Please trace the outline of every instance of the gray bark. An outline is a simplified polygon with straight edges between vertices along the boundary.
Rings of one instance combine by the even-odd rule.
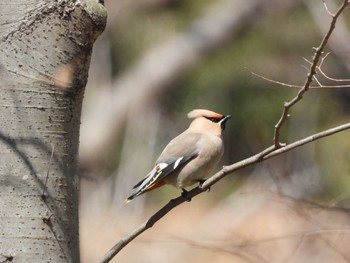
[[[73,1],[19,0],[17,1],[0,1],[0,262],[79,262],[78,221],[78,189],[77,160],[81,106],[93,42],[103,30],[106,22],[106,11],[103,5],[96,0]]]

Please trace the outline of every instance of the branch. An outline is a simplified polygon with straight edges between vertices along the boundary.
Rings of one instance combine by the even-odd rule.
[[[170,84],[187,69],[192,67],[197,63],[224,45],[233,41],[238,38],[253,26],[270,16],[284,11],[297,5],[299,1],[281,0],[260,0],[242,1],[221,0],[213,2],[198,18],[193,20],[184,31],[156,45],[139,58],[137,62],[125,72],[117,76],[110,89],[96,89],[93,94],[94,103],[86,105],[83,127],[81,131],[80,158],[86,163],[95,162],[104,158],[106,150],[110,151],[110,143],[117,135],[121,134],[129,112],[135,112],[135,105],[142,108],[153,104],[154,98],[166,93],[175,86]],[[138,102],[134,103],[137,97]]]
[[[302,99],[303,96],[309,89],[316,73],[316,70],[322,55],[325,47],[333,31],[334,31],[337,20],[340,15],[349,5],[349,0],[345,0],[341,6],[336,13],[332,16],[332,20],[328,30],[321,42],[319,46],[315,48],[315,52],[313,56],[312,64],[311,64],[307,78],[303,86],[299,91],[297,95],[291,100],[289,102],[285,102],[283,110],[282,115],[279,120],[275,126],[274,137],[274,146],[277,148],[284,146],[280,142],[280,134],[283,124],[286,122],[290,115],[289,112],[292,106]]]
[[[329,76],[323,71],[322,66],[326,58],[330,53],[329,51],[325,56],[323,56],[319,65],[317,68],[318,70],[322,75],[323,76],[327,79],[335,82],[350,82],[350,79],[343,79],[333,78]]]
[[[296,88],[300,89],[304,87],[300,85],[298,85],[290,84],[276,80],[269,78],[252,71],[247,68],[245,69],[249,71],[250,75],[251,74],[254,76],[269,82],[290,88]],[[326,85],[320,84],[316,86],[310,86],[309,89],[331,89],[346,88],[350,88],[350,84],[334,85]],[[323,70],[322,71],[321,66],[316,67],[318,70],[326,79],[337,82],[350,82],[350,79],[338,79],[332,78],[325,74]]]
[[[123,238],[104,255],[100,262],[101,263],[107,263],[120,251],[128,244],[138,236],[151,227],[158,221],[174,208],[207,190],[217,182],[229,174],[241,169],[271,158],[289,151],[296,148],[320,139],[345,130],[350,129],[350,123],[347,123],[324,131],[305,138],[285,146],[282,146],[276,149],[274,145],[267,148],[261,152],[253,156],[233,164],[225,167],[208,179],[201,185],[176,198],[171,200],[163,207],[140,226]]]
[[[174,208],[183,203],[190,200],[194,197],[207,190],[217,182],[229,174],[243,168],[263,161],[319,139],[323,138],[350,128],[350,122],[324,131],[305,138],[288,145],[280,143],[280,131],[283,125],[289,116],[289,111],[292,106],[302,99],[303,94],[308,91],[315,76],[317,67],[321,58],[324,48],[328,41],[335,27],[337,19],[341,13],[349,4],[349,0],[344,0],[344,2],[335,15],[334,15],[329,29],[318,48],[316,48],[308,75],[304,85],[299,91],[296,97],[295,97],[290,101],[285,103],[282,115],[275,127],[274,144],[261,152],[253,156],[231,165],[225,167],[208,179],[201,185],[170,201],[140,226],[123,238],[106,253],[100,261],[100,263],[104,263],[108,262],[120,251],[133,240],[149,228],[150,228],[158,221]]]
[[[328,46],[346,68],[349,73],[350,71],[350,49],[349,45],[350,37],[350,32],[347,26],[346,19],[340,18],[337,22],[337,29],[332,35],[332,39],[329,40]],[[304,0],[304,4],[309,10],[311,15],[314,20],[316,26],[318,27],[321,34],[324,35],[328,29],[328,23],[329,23],[328,19],[325,19],[325,13],[319,6],[318,1],[312,1]],[[336,1],[327,1],[328,8],[327,6],[326,10],[329,14],[333,14],[330,9],[334,10]]]

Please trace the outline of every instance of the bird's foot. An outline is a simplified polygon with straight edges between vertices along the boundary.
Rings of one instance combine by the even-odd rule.
[[[187,202],[190,202],[191,200],[192,199],[187,197],[187,196],[189,192],[190,191],[185,190],[187,189],[181,188],[182,190],[181,196],[187,199]]]
[[[200,179],[196,181],[199,183],[199,187],[202,188],[203,188],[202,185],[203,187],[203,183],[207,180],[205,179]],[[210,192],[211,188],[210,187],[206,190],[209,192]]]

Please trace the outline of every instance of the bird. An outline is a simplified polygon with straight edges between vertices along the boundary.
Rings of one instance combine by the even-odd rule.
[[[206,180],[221,158],[224,152],[224,148],[222,134],[227,120],[231,118],[231,115],[223,115],[207,109],[194,109],[187,114],[188,118],[193,119],[188,128],[183,132],[169,142],[160,155],[151,171],[139,182],[134,186],[130,195],[125,201],[126,203],[143,194],[166,184],[172,185],[180,189],[185,193],[187,192],[186,188],[197,183],[201,184]]]

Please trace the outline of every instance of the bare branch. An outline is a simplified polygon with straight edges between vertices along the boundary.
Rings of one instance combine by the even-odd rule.
[[[276,80],[266,77],[255,72],[251,71],[247,68],[246,68],[251,74],[259,78],[272,83],[280,85],[285,87],[292,88],[303,88],[303,86],[290,84]],[[338,85],[324,85],[317,81],[315,77],[314,78],[319,85],[315,86],[310,86],[309,89],[329,89],[346,88],[350,88],[350,84]],[[322,72],[318,69],[322,75],[324,75],[325,77],[335,81],[342,82],[350,81],[350,78],[349,80],[345,79],[332,79],[326,76],[325,76],[323,72]]]
[[[286,83],[271,79],[272,78],[268,78],[252,71],[247,68],[244,69],[246,69],[253,75],[257,77],[272,83],[287,87],[294,88],[301,88],[304,86],[290,84]]]
[[[314,75],[314,79],[321,88],[322,86],[322,85],[318,78],[315,76]]]
[[[303,59],[306,63],[307,62],[311,67],[312,63],[312,62],[306,58],[304,56]],[[308,68],[308,70],[309,70],[309,69]]]
[[[123,238],[114,246],[108,251],[100,261],[100,263],[104,263],[108,262],[129,243],[149,228],[150,228],[158,221],[174,208],[200,194],[208,189],[217,182],[229,174],[243,168],[284,153],[296,148],[320,139],[345,130],[350,128],[350,122],[336,127],[326,130],[290,144],[276,149],[274,145],[267,148],[261,152],[251,157],[245,159],[234,164],[225,167],[204,182],[202,185],[195,188],[183,195],[171,200],[162,208],[136,229]]]
[[[322,1],[324,5],[325,9],[331,17],[334,17],[334,15],[329,9],[325,1],[326,0],[322,0]]]
[[[303,139],[290,144],[285,146],[285,147],[278,149],[265,156],[264,155],[264,159],[268,159],[269,158],[280,154],[291,150],[297,147],[299,147],[306,144],[319,139],[345,130],[350,128],[350,123],[346,123],[346,124],[341,125],[316,134],[312,136],[307,137]]]
[[[286,152],[319,139],[323,138],[350,128],[350,123],[348,123],[332,128],[297,141],[288,145],[280,143],[280,131],[283,125],[289,116],[289,111],[292,106],[302,99],[304,93],[308,91],[311,87],[311,83],[314,79],[318,65],[323,62],[322,59],[323,50],[329,39],[335,27],[337,19],[343,10],[349,5],[349,1],[346,0],[333,17],[331,24],[327,33],[324,37],[320,45],[315,50],[311,66],[305,83],[294,98],[290,101],[285,103],[282,115],[275,127],[274,144],[261,152],[255,155],[231,165],[225,166],[201,185],[176,198],[171,200],[139,227],[122,239],[106,253],[100,261],[100,263],[104,263],[108,262],[120,251],[128,244],[138,236],[151,227],[158,221],[174,208],[183,203],[190,200],[194,197],[207,190],[217,182],[229,174],[248,166],[255,164]],[[284,83],[277,83],[286,86]],[[253,74],[260,77],[258,74],[252,73]]]
[[[178,76],[201,60],[226,43],[230,42],[247,31],[249,27],[261,22],[261,19],[291,8],[297,5],[299,1],[279,0],[259,0],[243,1],[221,0],[213,1],[213,5],[209,6],[204,13],[190,23],[184,31],[158,44],[149,50],[125,72],[117,76],[116,80],[112,82],[113,89],[99,89],[94,91],[94,101],[89,108],[85,107],[85,114],[81,134],[80,157],[87,163],[101,159],[109,148],[110,142],[120,134],[129,112],[135,112],[135,105],[152,105],[151,101],[160,94],[165,94],[173,87],[172,83]],[[137,97],[138,102],[134,103]]]
[[[329,41],[328,45],[331,50],[333,54],[337,56],[339,61],[344,65],[348,72],[350,72],[350,48],[349,44],[350,38],[350,32],[347,25],[345,17],[340,17],[337,21],[337,30],[333,31],[332,37]],[[304,0],[304,4],[309,10],[311,15],[315,22],[315,25],[318,27],[321,34],[325,35],[328,30],[328,26],[331,20],[332,16],[328,17],[325,17],[326,12],[320,8],[318,1],[314,1]],[[335,5],[337,1],[327,1],[327,6],[332,10],[337,10]],[[348,3],[349,6],[349,0]]]
[[[225,166],[223,169],[207,180],[202,184],[202,189],[206,190],[213,184],[221,179],[229,173],[231,173],[237,170],[245,167],[259,162],[281,154],[314,141],[345,130],[350,129],[350,123],[347,123],[324,131],[305,138],[285,146],[275,149],[273,145],[263,151],[253,156],[236,163],[229,166]]]
[[[323,64],[330,53],[329,51],[328,53],[327,53],[322,57],[320,62],[319,65],[318,67],[317,65],[317,69],[321,74],[323,76],[327,79],[335,82],[350,82],[350,79],[343,79],[333,78],[329,76],[324,72],[322,68]]]
[[[320,66],[317,68],[318,70],[321,74],[323,76],[327,79],[332,81],[339,82],[350,82],[350,79],[341,79],[333,78],[329,76],[322,70],[321,66]],[[342,85],[345,86],[350,86],[350,85]]]
[[[316,70],[319,63],[325,47],[333,31],[334,31],[337,20],[341,13],[349,6],[349,0],[345,0],[341,6],[338,10],[334,15],[328,30],[321,42],[319,46],[315,48],[315,52],[313,56],[312,63],[304,85],[299,91],[297,95],[293,99],[288,102],[285,102],[282,114],[279,120],[275,126],[274,139],[274,146],[277,148],[284,146],[280,141],[280,134],[283,124],[286,122],[290,115],[289,112],[292,106],[301,100],[305,92],[307,92],[309,89],[316,73]]]

